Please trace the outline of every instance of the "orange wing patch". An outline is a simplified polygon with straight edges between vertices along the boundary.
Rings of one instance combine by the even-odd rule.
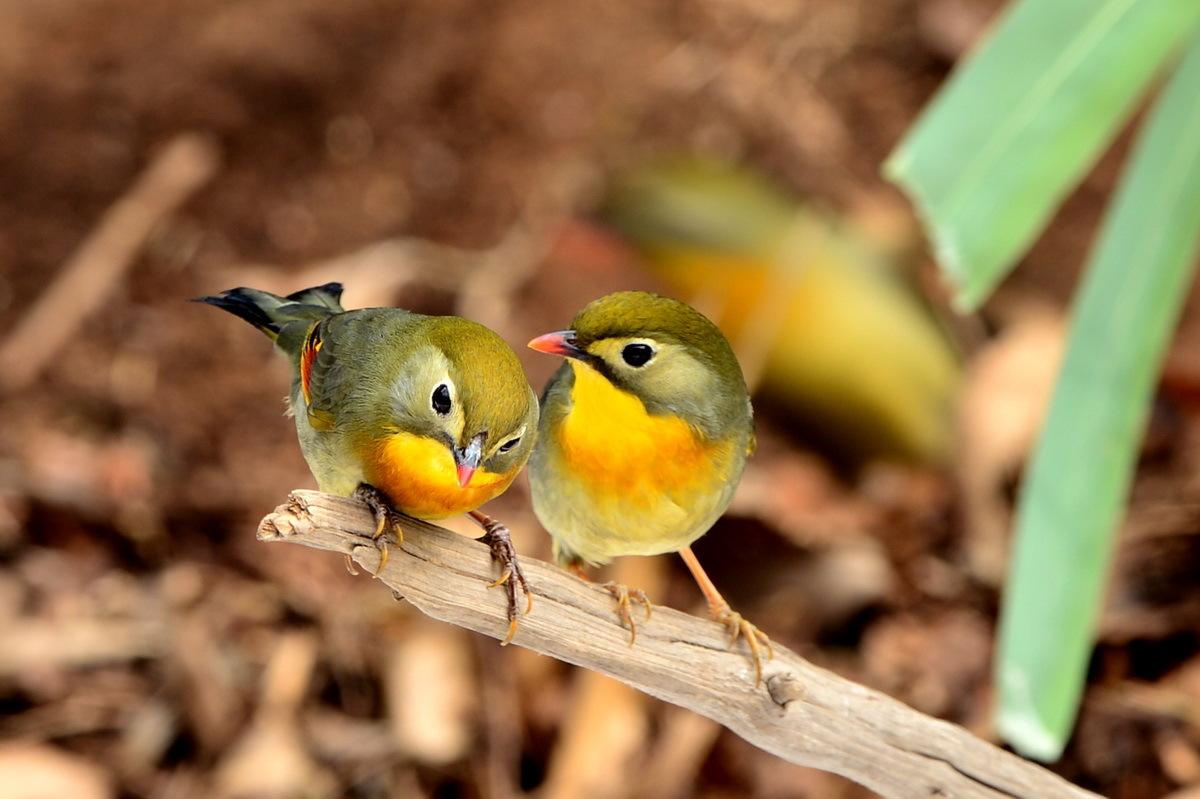
[[[306,407],[311,406],[311,377],[313,365],[322,347],[323,342],[318,331],[319,323],[313,325],[306,337],[301,352],[299,365],[301,388]]]

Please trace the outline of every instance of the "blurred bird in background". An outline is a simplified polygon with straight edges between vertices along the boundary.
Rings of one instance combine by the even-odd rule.
[[[303,453],[321,491],[362,499],[377,517],[376,540],[381,540],[389,525],[402,540],[396,511],[421,519],[437,519],[467,512],[480,526],[503,575],[494,584],[506,587],[510,625],[505,644],[517,629],[516,587],[519,583],[531,607],[531,598],[507,528],[476,509],[505,491],[529,458],[537,432],[538,402],[513,351],[498,335],[482,325],[454,316],[427,316],[395,308],[368,308],[345,312],[340,304],[341,285],[333,282],[282,297],[245,287],[197,299],[239,316],[267,335],[291,362],[293,375],[290,403]],[[381,542],[380,571],[387,561],[387,545]]]
[[[600,217],[631,241],[657,276],[673,290],[707,311],[735,345],[750,382],[762,399],[805,420],[822,443],[858,461],[883,456],[940,464],[952,453],[953,429],[952,406],[961,375],[958,356],[920,298],[863,238],[773,186],[755,173],[712,160],[679,160],[632,171],[617,180],[602,207]]]
[[[567,359],[549,383],[542,398],[539,444],[531,462],[530,478],[535,513],[553,538],[556,561],[577,571],[585,564],[602,565],[617,556],[679,552],[704,593],[714,616],[729,628],[732,644],[741,636],[749,648],[758,684],[762,676],[762,657],[771,655],[768,637],[730,608],[698,562],[689,545],[705,533],[727,508],[754,445],[752,408],[741,370],[727,340],[709,320],[686,304],[650,293],[629,291],[609,295],[587,305],[565,330],[540,336],[529,343],[530,348]],[[643,603],[649,617],[650,603],[643,593],[609,583],[634,643],[637,628],[630,612],[631,599]]]

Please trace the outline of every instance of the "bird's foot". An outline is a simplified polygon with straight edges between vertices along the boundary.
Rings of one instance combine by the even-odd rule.
[[[652,604],[645,592],[640,589],[631,590],[621,584],[609,581],[602,586],[616,599],[617,607],[617,612],[623,624],[630,632],[629,646],[632,647],[636,641],[637,633],[637,626],[631,611],[632,604],[637,603],[643,606],[645,613],[645,620],[649,622],[652,612]]]
[[[729,646],[733,647],[740,637],[746,642],[750,657],[755,669],[755,688],[762,682],[764,654],[766,660],[772,659],[774,655],[771,642],[767,635],[728,606],[713,608],[713,617],[725,626],[729,634]]]
[[[389,551],[386,538],[386,534],[390,528],[396,539],[397,545],[403,544],[403,531],[400,514],[395,510],[386,496],[378,488],[362,482],[353,493],[353,497],[365,503],[374,515],[376,522],[376,528],[372,536],[380,553],[379,564],[373,576],[378,577],[382,572],[389,559]]]
[[[493,560],[499,564],[501,571],[500,577],[490,584],[489,588],[503,587],[507,597],[507,610],[509,625],[505,638],[501,642],[502,646],[509,644],[513,639],[519,626],[519,616],[531,612],[533,605],[533,597],[530,591],[508,529],[498,521],[478,511],[474,511],[469,514],[484,529],[485,535],[480,539],[489,545]],[[517,590],[518,586],[525,595],[526,603],[524,614],[519,614],[517,608]]]

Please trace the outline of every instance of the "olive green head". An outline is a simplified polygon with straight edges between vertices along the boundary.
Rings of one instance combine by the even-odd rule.
[[[587,305],[572,321],[570,330],[544,336],[531,343],[532,348],[576,359],[601,372],[614,385],[637,396],[651,413],[672,413],[682,417],[709,436],[721,436],[733,425],[745,425],[750,416],[748,394],[742,372],[728,341],[714,323],[687,304],[649,292],[627,291],[605,296]]]
[[[505,473],[526,462],[535,441],[538,415],[537,399],[512,348],[490,329],[458,317],[424,317],[425,332],[419,352],[411,353],[390,394],[391,413],[401,428],[447,443],[461,469],[480,466],[494,473]]]

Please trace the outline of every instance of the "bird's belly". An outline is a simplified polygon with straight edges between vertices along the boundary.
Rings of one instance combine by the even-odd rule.
[[[336,433],[319,432],[312,427],[302,402],[293,397],[292,405],[301,451],[321,491],[344,496],[350,495],[360,483],[365,481],[361,459],[357,456],[346,437]]]
[[[650,555],[678,551],[705,534],[725,509],[733,489],[721,487],[686,498],[661,494],[656,498],[601,494],[582,481],[568,477],[547,483],[534,482],[533,496],[534,510],[558,544],[558,549],[594,564],[603,564],[622,555]]]
[[[623,498],[599,497],[586,486],[581,493],[585,500],[557,510],[565,518],[558,524],[556,537],[564,548],[591,563],[604,563],[615,557],[629,555],[653,555],[677,551],[689,545],[707,531],[723,511],[725,502],[720,500],[720,491],[697,497],[685,507],[666,497],[657,502],[627,502]]]
[[[562,427],[552,453],[547,453],[533,482],[535,511],[561,547],[591,563],[603,563],[617,556],[658,554],[680,550],[705,533],[727,507],[745,459],[734,457],[735,442],[700,442],[686,426],[664,418],[664,424],[648,436],[632,435],[628,427],[623,436],[573,435],[569,424]]]

